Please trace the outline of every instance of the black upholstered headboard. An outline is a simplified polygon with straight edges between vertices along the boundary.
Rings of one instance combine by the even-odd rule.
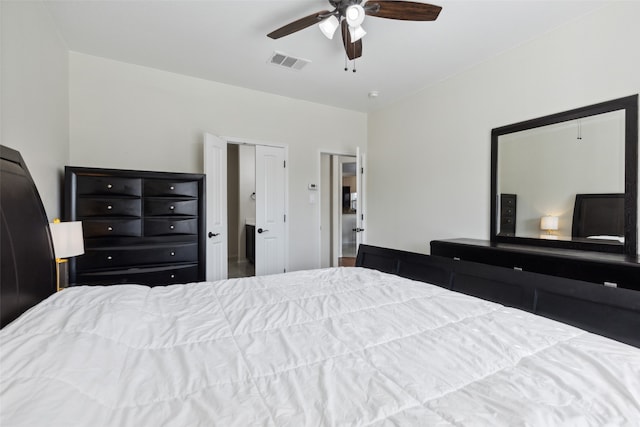
[[[4,326],[16,318],[26,310],[55,292],[55,262],[51,238],[46,214],[36,187],[22,157],[19,152],[0,145],[0,259],[0,328]]]
[[[356,266],[374,269],[414,280],[426,282],[445,288],[527,311],[584,329],[640,348],[640,292],[628,289],[606,287],[592,283],[489,265],[366,245],[359,245]]]

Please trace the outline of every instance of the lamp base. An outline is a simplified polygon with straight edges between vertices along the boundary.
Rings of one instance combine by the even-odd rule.
[[[59,291],[69,286],[69,282],[68,261],[67,259],[61,259],[57,258],[56,261],[56,267],[57,291]]]
[[[554,234],[550,234],[551,233],[547,234],[543,234],[539,235],[540,240],[541,239],[552,240],[558,240],[558,236]]]

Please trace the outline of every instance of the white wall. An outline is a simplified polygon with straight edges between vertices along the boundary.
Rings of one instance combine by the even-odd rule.
[[[317,183],[320,176],[318,156],[321,150],[333,152],[355,152],[357,146],[367,147],[366,114],[311,103],[166,72],[72,52],[70,56],[70,140],[71,164],[84,166],[202,173],[202,136],[205,131],[220,135],[289,145],[289,183],[290,270],[319,267],[319,213],[316,205],[310,204],[307,187],[308,183]]]
[[[332,154],[323,153],[321,156],[321,178],[319,192],[321,207],[321,261],[320,265],[322,268],[331,267],[332,258],[331,254],[332,248],[332,208],[332,171],[331,167],[332,159]]]
[[[490,132],[492,128],[633,94],[640,93],[640,57],[633,45],[640,37],[640,2],[613,2],[604,8],[431,87],[426,88],[413,96],[369,115],[368,168],[368,243],[428,253],[430,240],[461,237],[489,239],[490,159]]]
[[[49,220],[61,216],[62,183],[63,169],[69,158],[68,140],[69,136],[68,95],[68,57],[67,48],[59,36],[45,7],[42,2],[8,1],[2,0],[0,4],[1,24],[1,58],[0,62],[1,108],[1,144],[20,151],[36,184]]]

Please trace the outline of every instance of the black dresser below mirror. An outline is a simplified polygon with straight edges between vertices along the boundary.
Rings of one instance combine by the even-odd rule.
[[[626,288],[640,291],[640,258],[620,254],[531,246],[506,243],[497,243],[484,240],[468,239],[435,240],[430,242],[431,255],[439,256],[499,266],[532,272],[586,281],[608,286]]]
[[[69,281],[71,285],[132,283],[152,286],[203,281],[205,277],[205,176],[200,174],[173,173],[74,167],[67,166],[65,170],[65,221],[82,221],[84,238],[85,254],[69,259]]]

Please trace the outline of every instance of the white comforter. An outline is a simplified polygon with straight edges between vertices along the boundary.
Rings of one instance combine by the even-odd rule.
[[[493,426],[640,426],[640,350],[551,320],[436,287],[365,269],[339,268],[246,279],[151,288],[136,285],[70,288],[50,297],[1,331],[0,426],[137,426]]]

